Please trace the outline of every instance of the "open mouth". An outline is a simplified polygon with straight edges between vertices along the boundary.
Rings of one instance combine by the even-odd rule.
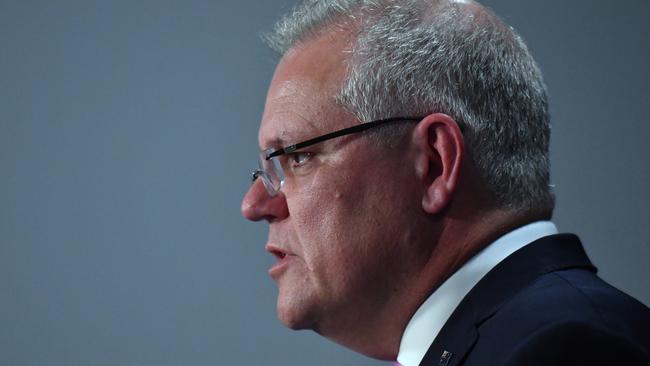
[[[268,273],[273,279],[278,280],[284,271],[286,270],[294,256],[292,253],[284,251],[283,249],[271,244],[266,246],[266,250],[270,253],[276,258],[277,262],[270,268]]]
[[[284,259],[287,255],[287,253],[281,251],[276,249],[272,249],[271,251],[270,249],[270,253],[274,255],[276,258],[280,259]]]

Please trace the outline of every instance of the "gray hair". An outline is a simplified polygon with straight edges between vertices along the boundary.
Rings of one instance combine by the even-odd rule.
[[[351,48],[346,78],[335,100],[363,121],[399,116],[422,116],[435,112],[446,113],[456,120],[463,133],[468,157],[475,167],[480,180],[493,195],[498,206],[512,210],[530,210],[550,212],[554,205],[554,196],[550,187],[549,147],[550,129],[547,96],[541,73],[520,37],[489,10],[475,11],[477,7],[462,3],[418,0],[308,0],[302,2],[275,25],[273,32],[265,36],[269,45],[282,55],[291,48],[335,27],[352,29],[356,37]]]

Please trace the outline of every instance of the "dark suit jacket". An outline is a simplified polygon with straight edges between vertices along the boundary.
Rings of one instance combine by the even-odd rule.
[[[535,365],[650,365],[650,310],[641,303],[606,283],[596,276],[596,270],[587,257],[578,238],[570,234],[560,234],[542,238],[513,253],[487,274],[465,297],[443,327],[426,354],[419,366]],[[638,281],[650,281],[646,277]]]

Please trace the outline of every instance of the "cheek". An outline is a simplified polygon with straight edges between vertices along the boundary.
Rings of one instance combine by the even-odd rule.
[[[355,249],[355,242],[358,242],[358,226],[364,226],[362,207],[358,193],[349,189],[348,179],[343,178],[326,180],[317,178],[323,177],[325,173],[321,173],[308,184],[303,186],[299,195],[294,195],[294,199],[288,200],[291,219],[296,241],[302,251],[301,255],[305,261],[309,270],[315,272],[325,272],[324,267],[339,267],[349,265]]]
[[[288,201],[296,241],[300,246],[302,256],[310,273],[321,282],[336,279],[337,285],[344,285],[354,281],[354,276],[360,272],[377,272],[390,258],[400,240],[395,229],[404,213],[393,195],[394,190],[386,185],[383,171],[377,166],[365,166],[344,170],[340,168],[320,169],[308,183],[302,185],[299,192],[293,192],[294,199]]]
[[[300,187],[293,192],[292,198],[287,200],[292,218],[296,225],[296,229],[301,231],[322,232],[332,231],[326,235],[336,235],[336,228],[354,216],[352,212],[357,206],[351,201],[358,198],[349,189],[354,186],[352,176],[325,164],[307,181],[302,181]]]
[[[367,192],[360,189],[350,189],[346,185],[340,186],[330,185],[327,189],[319,190],[308,207],[303,206],[301,211],[305,214],[296,220],[299,238],[308,268],[317,276],[323,276],[322,280],[331,279],[337,279],[331,286],[349,284],[354,278],[361,277],[354,274],[368,269],[372,264],[369,259],[375,258],[382,248],[380,240],[389,238],[382,238],[380,208],[373,204],[368,198]]]

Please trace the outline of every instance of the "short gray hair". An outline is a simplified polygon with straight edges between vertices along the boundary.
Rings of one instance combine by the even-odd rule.
[[[446,113],[456,120],[463,132],[468,157],[475,167],[482,182],[492,194],[500,207],[515,210],[553,211],[554,196],[550,186],[549,142],[550,128],[546,90],[540,71],[524,43],[514,30],[488,10],[472,11],[472,7],[461,3],[419,0],[306,0],[299,4],[275,25],[273,32],[266,35],[267,43],[281,55],[296,45],[329,30],[333,26],[354,29],[357,35],[351,50],[347,75],[336,101],[363,121],[399,116],[422,116],[435,112]]]

